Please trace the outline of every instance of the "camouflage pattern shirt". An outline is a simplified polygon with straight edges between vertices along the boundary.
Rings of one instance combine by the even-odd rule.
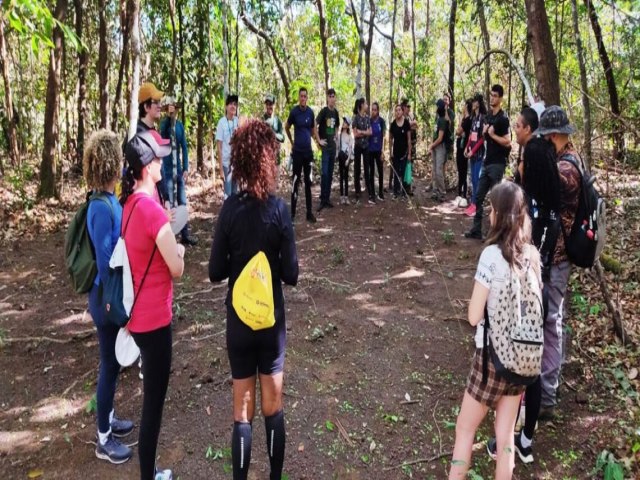
[[[571,162],[565,159],[571,158],[579,165],[583,166],[583,162],[570,141],[557,155],[558,161],[558,168],[561,186],[560,205],[560,216],[564,234],[569,235],[572,227],[578,206],[581,187],[581,174]],[[565,240],[564,235],[559,235],[555,250],[552,264],[555,265],[568,260],[565,247]]]

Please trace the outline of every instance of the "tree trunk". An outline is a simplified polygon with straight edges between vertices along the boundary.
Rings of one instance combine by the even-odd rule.
[[[141,52],[140,43],[140,0],[131,0],[132,5],[131,16],[131,52],[132,68],[131,91],[131,96],[129,104],[129,121],[128,140],[136,135],[138,114],[138,93],[140,85],[140,56]]]
[[[321,44],[321,49],[323,60],[325,93],[329,88],[330,84],[330,73],[328,59],[328,53],[327,44],[328,36],[326,20],[324,13],[324,6],[322,0],[316,0],[316,4],[319,17],[319,29]]]
[[[544,0],[525,0],[527,16],[527,25],[528,35],[531,39],[531,43],[535,67],[535,73],[538,85],[537,91],[540,98],[544,101],[546,105],[560,105],[560,95],[559,74],[557,66],[556,55],[553,46]]]
[[[483,0],[476,0],[477,8],[485,53],[490,50],[490,39],[487,25],[484,10]],[[490,94],[491,78],[490,62],[490,58],[487,58],[484,63],[485,75],[485,98],[488,100]]]
[[[593,4],[592,0],[584,0],[587,8],[590,20],[597,44],[599,56],[604,70],[611,107],[611,111],[616,117],[620,116],[620,110],[618,94],[613,69],[603,40],[602,33],[597,14]],[[613,122],[614,157],[618,159],[622,158],[624,154],[624,135],[618,121]]]
[[[203,0],[196,0],[197,30],[198,59],[196,84],[196,91],[201,93],[198,95],[197,112],[196,143],[197,169],[202,173],[204,169],[205,128],[205,105],[204,86],[206,75],[207,64],[205,60],[207,57],[206,47],[208,43],[208,39],[205,35],[205,21],[208,21],[208,11],[203,4]]]
[[[221,11],[222,35],[222,48],[223,52],[222,56],[223,74],[223,90],[225,99],[230,92],[230,64],[228,20],[228,11],[227,0],[223,0],[220,5]]]
[[[425,33],[425,37],[428,38],[430,33],[430,0],[427,0],[426,5],[426,22]]]
[[[452,0],[451,2],[449,30],[449,61],[448,84],[448,90],[453,100],[454,93],[455,57],[455,28],[457,8],[457,0]]]
[[[129,60],[129,42],[131,27],[131,23],[133,8],[133,1],[120,0],[120,24],[122,40],[122,47],[116,87],[114,99],[112,107],[111,122],[111,129],[115,132],[118,128],[119,110],[120,106],[125,75],[127,76]]]
[[[86,95],[87,91],[86,76],[89,58],[88,52],[86,48],[81,48],[78,57],[78,86],[77,109],[77,128],[76,149],[77,155],[75,162],[78,171],[82,172],[82,163],[84,147],[86,107]],[[81,43],[83,39],[83,25],[84,9],[82,0],[74,0],[74,6],[76,17],[75,33]]]
[[[239,40],[240,36],[239,21],[239,10],[236,15],[235,22],[235,61],[236,59],[235,65],[236,69],[235,70],[235,82],[236,92],[240,92],[240,82],[239,59]]]
[[[175,0],[169,0],[169,9],[170,19],[172,31],[172,43],[171,45],[172,49],[171,68],[169,76],[169,81],[168,90],[171,94],[175,95],[176,73],[176,64],[178,53],[177,31],[175,18],[176,14],[176,9]]]
[[[57,24],[53,30],[53,42],[54,46],[49,53],[50,58],[49,63],[44,123],[44,141],[40,171],[40,182],[38,193],[38,198],[49,198],[58,196],[56,181],[56,167],[57,163],[56,154],[59,132],[58,122],[59,118],[60,86],[64,34]],[[57,0],[54,15],[57,21],[64,24],[68,5],[67,0]]]
[[[415,29],[415,9],[414,0],[411,0],[411,25],[412,47],[412,96],[414,103],[416,100],[416,57],[417,51]]]
[[[269,50],[278,70],[285,90],[286,104],[290,104],[290,85],[289,78],[285,70],[285,66],[281,60],[277,52],[272,38],[262,30],[258,28],[249,20],[244,11],[241,11],[241,18],[249,30],[264,40]],[[243,4],[241,1],[241,9]],[[286,57],[286,52],[284,56]]]
[[[353,0],[350,0],[351,12],[358,35],[359,40],[358,44],[358,48],[357,71],[355,81],[355,95],[356,99],[362,97],[362,68],[364,45],[365,45],[363,32],[364,26],[364,10],[365,0],[360,0],[360,21],[358,17]]]
[[[374,0],[369,0],[369,7],[370,11],[369,18],[369,28],[367,41],[365,45],[365,94],[368,105],[371,103],[371,52],[376,8]]]
[[[576,50],[580,73],[581,91],[581,95],[583,108],[584,126],[583,130],[584,136],[583,150],[584,154],[583,158],[586,164],[587,170],[590,170],[590,166],[592,162],[591,135],[591,117],[590,104],[588,96],[588,87],[583,47],[579,27],[577,4],[577,0],[571,0],[573,26],[576,43]]]
[[[180,110],[181,118],[183,125],[186,123],[186,109],[187,101],[185,89],[185,75],[184,58],[185,54],[184,47],[184,38],[182,2],[184,0],[177,0],[177,11],[179,27],[178,35],[178,39],[180,55],[180,93],[182,97],[182,107]]]
[[[392,29],[390,51],[390,59],[389,92],[389,123],[393,117],[394,112],[393,91],[394,69],[394,57],[395,35],[395,29],[397,13],[397,4],[398,0],[394,0],[394,3],[392,19]]]
[[[100,128],[107,128],[109,111],[108,108],[109,95],[108,88],[108,50],[107,29],[107,16],[107,0],[99,0],[99,47],[98,70],[99,82]]]
[[[411,0],[404,0],[403,11],[403,32],[408,32],[410,28],[411,24],[410,3]]]
[[[7,52],[4,28],[4,19],[0,14],[0,71],[1,69],[4,85],[4,102],[5,114],[7,118],[8,128],[7,132],[8,136],[9,156],[12,166],[16,166],[20,164],[20,153],[18,143],[16,123],[16,119],[14,115],[12,92],[9,73],[9,60]],[[4,174],[4,169],[1,157],[0,160],[0,173]]]

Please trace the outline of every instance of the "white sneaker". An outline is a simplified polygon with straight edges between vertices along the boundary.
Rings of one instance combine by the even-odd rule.
[[[467,208],[468,206],[468,202],[466,198],[460,198],[459,202],[457,204],[458,207],[461,208]]]
[[[173,479],[172,472],[170,469],[158,470],[157,468],[155,472],[154,480],[171,480]]]
[[[463,197],[457,196],[456,197],[454,201],[454,204],[457,206],[459,206],[459,203],[462,198]]]

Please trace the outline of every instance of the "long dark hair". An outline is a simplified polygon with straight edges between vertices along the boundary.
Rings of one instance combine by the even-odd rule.
[[[487,109],[485,104],[483,95],[478,93],[473,97],[472,102],[472,103],[476,101],[479,103],[479,108],[478,112],[482,115],[486,115],[487,113]]]
[[[494,244],[498,245],[505,260],[516,270],[521,270],[525,267],[527,258],[533,263],[536,259],[531,256],[539,255],[536,249],[531,247],[531,222],[528,212],[528,207],[524,190],[518,185],[510,181],[505,180],[493,188],[488,196],[496,219],[491,227],[486,241],[488,245]]]
[[[360,109],[361,107],[364,103],[365,102],[365,98],[363,97],[359,97],[361,98],[356,99],[354,106],[353,114],[355,115],[359,115]]]
[[[560,204],[560,180],[556,160],[555,147],[551,142],[539,137],[534,137],[525,146],[523,159],[524,165],[522,184],[525,191],[530,198],[535,200],[538,205],[544,208],[559,212]]]
[[[136,180],[142,180],[142,173],[144,166],[141,162],[137,162],[133,165],[125,161],[125,167],[121,184],[121,191],[119,199],[120,204],[124,206],[128,198],[133,192]]]

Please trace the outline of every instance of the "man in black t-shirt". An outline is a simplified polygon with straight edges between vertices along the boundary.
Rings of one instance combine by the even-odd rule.
[[[336,155],[336,139],[339,134],[340,118],[338,110],[335,108],[336,100],[335,90],[331,88],[327,90],[327,106],[321,109],[316,119],[319,138],[327,142],[321,148],[322,152],[321,161],[321,183],[320,204],[318,212],[325,208],[332,208],[333,204],[330,201],[331,185],[334,169],[334,163]]]
[[[493,187],[502,180],[511,148],[511,144],[509,120],[501,108],[501,104],[504,91],[502,85],[493,85],[490,94],[490,111],[484,119],[483,135],[486,148],[486,153],[478,185],[478,190],[476,198],[476,210],[471,230],[463,234],[467,238],[482,239],[483,204],[487,194]]]

